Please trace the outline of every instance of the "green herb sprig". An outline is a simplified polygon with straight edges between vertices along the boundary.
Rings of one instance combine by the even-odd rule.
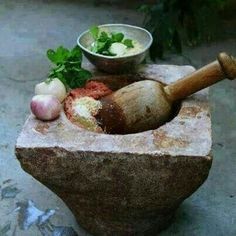
[[[91,47],[91,51],[95,53],[96,53],[109,56],[116,56],[116,54],[111,53],[109,50],[110,46],[114,43],[120,43],[124,44],[127,48],[132,48],[134,47],[133,42],[133,40],[124,38],[124,34],[119,32],[117,33],[113,33],[113,32],[109,34],[107,32],[103,31],[100,32],[98,27],[96,26],[94,26],[90,28],[90,32],[94,39],[95,40]]]
[[[57,78],[61,80],[67,88],[71,88],[71,89],[84,86],[87,80],[91,78],[92,74],[88,71],[84,69],[81,67],[82,63],[82,54],[81,49],[77,46],[74,47],[71,51],[67,49],[62,46],[59,46],[55,51],[51,49],[50,48],[47,52],[47,56],[48,58],[55,66],[50,70],[49,75],[49,81],[54,78]]]

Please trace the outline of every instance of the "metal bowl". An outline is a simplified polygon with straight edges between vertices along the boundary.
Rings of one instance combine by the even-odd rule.
[[[143,46],[143,50],[135,54],[130,55],[126,55],[118,57],[107,56],[91,52],[89,48],[94,41],[93,37],[88,30],[84,32],[78,37],[77,42],[87,59],[100,70],[113,74],[118,73],[122,73],[135,70],[136,66],[140,64],[145,58],[147,52],[152,43],[153,39],[151,33],[144,29],[139,27],[125,24],[107,24],[98,26],[101,31],[105,30],[111,32],[121,32],[128,38],[136,40]]]

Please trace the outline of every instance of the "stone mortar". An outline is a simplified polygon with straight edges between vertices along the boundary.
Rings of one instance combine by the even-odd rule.
[[[121,135],[112,135],[93,133],[75,126],[68,121],[63,112],[60,118],[52,122],[41,122],[30,115],[25,124],[16,144],[16,155],[23,169],[49,188],[65,201],[72,211],[80,224],[91,233],[95,235],[152,235],[168,226],[172,219],[175,211],[182,201],[191,195],[207,178],[212,163],[211,150],[211,125],[208,102],[208,91],[205,89],[186,99],[182,103],[178,114],[174,119],[157,129],[135,134]],[[190,66],[155,65],[146,65],[139,68],[138,74],[143,77],[160,81],[167,84],[177,80],[195,69]]]

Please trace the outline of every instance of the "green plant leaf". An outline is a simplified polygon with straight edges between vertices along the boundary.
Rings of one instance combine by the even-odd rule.
[[[106,32],[102,31],[98,39],[100,42],[106,42],[109,38],[108,34]]]
[[[55,51],[51,49],[47,50],[47,56],[50,61],[54,63],[55,63]]]
[[[55,53],[56,59],[58,64],[59,63],[63,63],[68,57],[70,53],[68,49],[67,49],[62,46],[58,47]]]
[[[103,42],[97,41],[93,44],[95,45],[92,47],[92,51],[96,53],[100,53],[101,52],[105,49],[106,43],[107,42]]]
[[[69,51],[69,50],[61,46],[57,48],[56,51],[55,51],[51,49],[50,48],[47,52],[47,55],[49,59],[50,60],[55,64],[59,64],[64,62],[68,57],[70,52]]]
[[[69,57],[74,59],[75,60],[80,60],[81,62],[82,58],[82,53],[80,48],[78,45],[74,47],[71,51]]]
[[[134,48],[133,41],[130,39],[125,39],[123,42],[123,44],[127,46],[129,48]]]
[[[112,42],[121,42],[124,38],[124,34],[122,33],[112,33]]]
[[[91,26],[89,30],[91,34],[96,41],[97,37],[98,39],[99,29],[97,26],[92,26],[92,28]]]
[[[82,58],[82,54],[81,49],[77,46],[76,46],[70,51],[62,47],[60,47],[55,51],[51,49],[47,50],[47,55],[50,59],[56,66],[51,69],[48,76],[51,81],[53,78],[57,78],[61,80],[66,87],[67,88],[73,88],[80,87],[80,85],[84,85],[85,81],[89,79],[92,76],[90,72],[81,68]]]
[[[61,65],[59,65],[55,70],[56,73],[60,72],[64,70],[65,70],[65,65],[63,64]]]
[[[77,76],[72,80],[70,86],[71,84],[71,88],[75,88],[84,86],[88,79],[90,79],[92,75],[89,71],[82,69],[81,69],[77,71]]]

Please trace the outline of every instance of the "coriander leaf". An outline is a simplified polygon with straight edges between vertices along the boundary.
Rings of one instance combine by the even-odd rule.
[[[106,44],[106,42],[97,42],[97,50],[98,52],[102,52]]]
[[[112,41],[115,42],[121,42],[124,38],[124,34],[122,33],[118,33],[114,34],[113,32],[112,37]]]
[[[125,39],[123,42],[123,44],[127,46],[129,48],[134,48],[133,41],[130,39]]]
[[[65,65],[63,64],[59,66],[55,69],[55,73],[56,71],[57,73],[63,71],[65,69]]]
[[[73,68],[76,72],[77,70],[77,77],[83,78],[82,77],[87,79],[91,77],[92,76],[91,72],[88,71],[82,68]]]
[[[52,68],[48,75],[49,78],[52,79],[54,78],[55,74],[55,73]],[[49,80],[48,82],[50,82]]]
[[[82,68],[81,69],[82,59],[82,54],[81,49],[77,46],[70,51],[66,48],[60,47],[55,51],[51,49],[48,50],[47,53],[48,58],[55,64],[56,64],[50,71],[48,76],[49,78],[47,82],[50,82],[53,78],[57,78],[61,80],[61,81],[66,87],[67,88],[75,88],[83,86],[88,79],[92,76],[90,72]]]
[[[47,51],[47,56],[50,61],[54,63],[56,59],[55,58],[55,51],[51,49],[50,49],[48,50]]]
[[[107,42],[104,42],[96,41],[93,46],[92,48],[92,52],[99,53],[103,53],[101,52],[105,49],[106,43]]]
[[[81,80],[82,78],[87,80],[87,79],[91,78],[92,75],[91,72],[90,72],[86,70],[81,68],[81,70],[78,74],[78,76]]]
[[[98,41],[102,42],[106,42],[109,38],[108,34],[104,31],[102,31],[98,39]]]
[[[58,47],[55,53],[56,59],[57,59],[57,63],[63,63],[68,57],[70,53],[69,50],[61,46],[59,47]]]
[[[58,64],[62,63],[68,58],[69,54],[69,50],[61,46],[59,47],[58,47],[56,51],[55,51],[51,49],[50,48],[47,52],[47,55],[50,61],[54,63],[54,64]]]
[[[89,31],[90,31],[91,34],[95,40],[98,38],[99,30],[100,29],[96,26],[92,26]]]
[[[81,64],[82,60],[82,53],[80,48],[78,45],[74,47],[71,51],[69,55],[70,62],[71,60],[75,61],[79,61]]]
[[[75,75],[70,81],[70,86],[71,88],[75,88],[84,86],[87,80],[91,78],[92,74],[88,71],[81,68],[82,69],[77,69],[76,77]]]
[[[98,39],[100,42],[106,42],[109,38],[108,34],[106,32],[102,31]]]
[[[64,84],[67,89],[70,88],[70,87],[66,78],[65,79],[65,75],[61,72],[57,73],[55,78],[57,78]]]
[[[103,54],[103,51],[108,51],[108,49],[112,43],[112,40],[111,39],[106,32],[102,31],[100,34],[99,38],[94,42],[91,48],[91,51],[97,53]]]

